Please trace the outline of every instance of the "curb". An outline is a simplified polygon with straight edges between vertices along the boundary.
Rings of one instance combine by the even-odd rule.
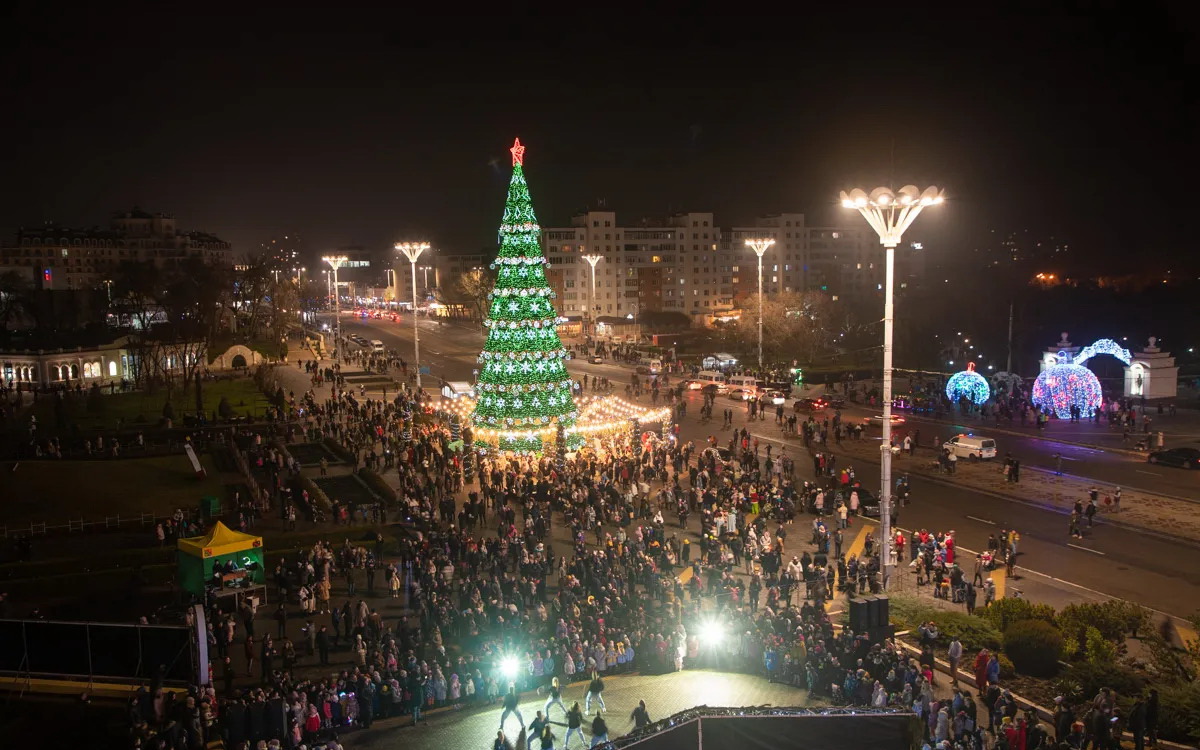
[[[1086,481],[1098,486],[1103,485],[1119,486],[1124,489],[1149,495],[1195,504],[1200,503],[1200,500],[1161,492],[1153,491],[1127,485],[1119,485],[1114,482],[1102,481],[1094,480],[1091,478],[1064,472],[1060,476]],[[1044,467],[1030,466],[1028,467],[1022,467],[1026,470],[1047,474],[1055,474],[1054,470]]]
[[[1066,516],[1070,513],[1056,506],[1052,506],[992,490],[969,487],[951,482],[941,477],[917,471],[909,470],[906,474],[918,476],[925,480],[949,487],[965,489],[998,499],[1021,504]],[[1097,521],[1103,525],[1111,525],[1128,531],[1200,548],[1200,540],[1123,523],[1106,518],[1101,518]],[[879,461],[866,458],[854,458],[875,465],[880,465]]]
[[[1005,435],[1028,438],[1038,440],[1057,442],[1067,445],[1075,446],[1145,458],[1147,452],[1083,442],[1055,438],[1045,433],[1029,433],[1001,427],[985,427],[982,422],[979,426],[987,431]],[[950,421],[919,416],[913,419],[950,427],[971,426]]]

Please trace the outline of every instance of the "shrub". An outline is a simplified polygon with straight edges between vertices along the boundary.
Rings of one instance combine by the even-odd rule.
[[[1116,691],[1118,695],[1135,695],[1141,692],[1145,685],[1143,678],[1135,672],[1127,667],[1112,662],[1104,663],[1081,662],[1072,666],[1063,674],[1063,678],[1071,680],[1078,684],[1084,700],[1089,701],[1097,695],[1102,687],[1108,687]]]
[[[1126,634],[1129,630],[1130,616],[1124,603],[1116,599],[1101,603],[1090,602],[1068,605],[1059,612],[1056,623],[1065,637],[1076,639],[1081,644],[1086,644],[1086,632],[1088,627],[1093,627],[1106,639],[1116,643],[1124,640]]]
[[[1085,659],[1092,663],[1110,663],[1115,660],[1117,653],[1117,647],[1101,633],[1096,627],[1087,626],[1085,633]]]
[[[966,651],[974,651],[985,647],[991,650],[999,650],[1002,640],[1000,632],[987,620],[960,612],[944,610],[932,605],[923,603],[914,596],[906,595],[890,596],[890,613],[892,622],[900,627],[913,631],[923,623],[933,620],[937,625],[941,636],[940,643],[947,644],[954,637],[958,637]]]
[[[1124,600],[1110,600],[1102,605],[1111,615],[1115,622],[1121,622],[1126,632],[1133,637],[1137,637],[1139,630],[1148,630],[1151,622],[1151,615],[1149,610],[1139,604]]]
[[[1036,604],[1026,599],[1020,598],[1004,598],[996,601],[984,609],[977,609],[975,614],[989,621],[999,630],[1004,632],[1014,623],[1024,620],[1038,620],[1053,624],[1056,620],[1056,614],[1053,606],[1042,604]]]
[[[997,658],[999,668],[999,672],[1001,679],[1010,679],[1015,675],[1016,671],[1013,661],[1004,653],[998,653]]]
[[[1200,682],[1192,682],[1159,687],[1160,708],[1159,717],[1159,735],[1165,739],[1186,743],[1195,743],[1200,741]]]
[[[1053,625],[1041,620],[1028,619],[1015,622],[1004,631],[1004,653],[1010,657],[1016,669],[1025,674],[1038,677],[1049,677],[1056,673],[1063,646],[1062,633]]]

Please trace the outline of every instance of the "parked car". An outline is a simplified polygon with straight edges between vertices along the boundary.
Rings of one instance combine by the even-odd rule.
[[[592,364],[602,364],[604,360],[599,354],[594,354],[589,357],[588,361]]]
[[[1159,464],[1187,469],[1200,469],[1200,449],[1181,447],[1171,449],[1152,452],[1148,455],[1147,461],[1152,464]]]
[[[762,400],[767,403],[777,406],[784,404],[787,397],[785,393],[779,390],[768,390],[763,395]]]
[[[837,501],[841,501],[849,508],[851,491],[857,491],[859,499],[859,511],[860,515],[871,518],[880,518],[880,506],[879,499],[869,490],[860,485],[852,487],[839,489],[834,494],[835,499],[833,505],[836,509]],[[891,516],[894,523],[897,517],[897,504],[893,501]]]
[[[730,389],[728,394],[731,399],[744,401],[749,400],[760,394],[756,387],[736,387]]]

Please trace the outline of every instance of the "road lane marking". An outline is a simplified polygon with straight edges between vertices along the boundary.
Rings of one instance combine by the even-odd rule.
[[[1162,476],[1162,474],[1157,472],[1152,472],[1138,469],[1140,470],[1135,470],[1136,472],[1153,476]]]
[[[975,516],[967,515],[966,518],[974,520],[990,525],[995,525],[997,524],[993,521],[976,517]]]
[[[1066,546],[1089,552],[1097,555],[1106,556],[1106,553],[1078,545],[1070,543]]]

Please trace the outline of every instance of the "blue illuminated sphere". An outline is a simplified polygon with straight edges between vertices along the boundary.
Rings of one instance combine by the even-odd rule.
[[[964,397],[978,406],[983,404],[990,398],[991,390],[986,378],[979,374],[972,368],[959,372],[950,377],[946,384],[945,393],[948,399],[953,403],[958,404]]]
[[[1072,406],[1077,407],[1081,418],[1090,418],[1102,404],[1102,390],[1098,378],[1087,368],[1081,365],[1061,363],[1046,368],[1035,380],[1032,392],[1032,402],[1043,411],[1053,413],[1060,419],[1069,419],[1072,415]]]

